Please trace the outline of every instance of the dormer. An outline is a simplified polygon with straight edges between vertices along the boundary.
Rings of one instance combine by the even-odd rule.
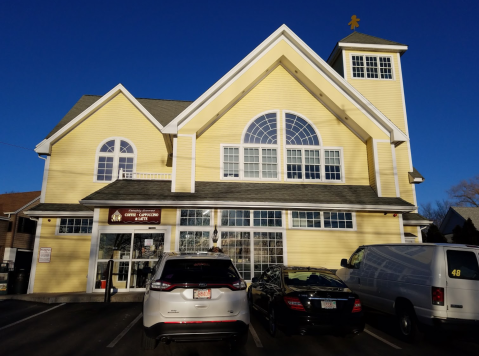
[[[353,33],[339,41],[328,59],[329,64],[356,89],[393,122],[403,133],[408,134],[401,66],[400,58],[408,49],[407,45],[356,32]]]

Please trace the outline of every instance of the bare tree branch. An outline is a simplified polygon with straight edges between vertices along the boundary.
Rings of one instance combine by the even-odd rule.
[[[443,199],[444,200],[436,200],[434,205],[430,203],[425,204],[421,204],[419,213],[428,219],[433,221],[435,225],[439,227],[448,211],[450,206],[452,206],[451,202]]]
[[[468,180],[463,180],[458,184],[452,187],[448,191],[449,197],[453,200],[456,205],[461,206],[466,206],[479,207],[479,174],[474,177]]]

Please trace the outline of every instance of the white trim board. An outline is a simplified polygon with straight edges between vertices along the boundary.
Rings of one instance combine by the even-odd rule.
[[[75,212],[67,211],[27,211],[23,213],[30,217],[54,217],[52,218],[59,217],[93,217],[94,215],[93,211],[89,212],[83,211],[73,211]]]
[[[37,226],[34,243],[34,246],[32,258],[32,263],[31,267],[29,283],[27,291],[27,295],[33,293],[36,273],[36,270],[38,261],[39,249],[41,232],[42,224],[42,219],[39,219]]]
[[[108,207],[106,206],[134,206],[142,205],[146,206],[183,207],[228,208],[240,207],[243,208],[269,208],[278,210],[291,209],[310,209],[335,210],[373,211],[384,212],[411,212],[418,208],[415,206],[402,206],[380,205],[338,204],[324,204],[302,203],[266,202],[249,202],[227,201],[222,202],[216,201],[172,201],[162,200],[140,201],[121,201],[99,200],[80,201],[85,205]]]
[[[93,104],[72,120],[49,138],[45,139],[36,146],[35,151],[39,154],[51,155],[51,145],[60,139],[71,130],[73,129],[92,114],[101,108],[106,103],[117,95],[121,93],[126,96],[129,100],[145,117],[149,119],[154,126],[160,131],[162,131],[163,127],[131,94],[122,84],[119,84],[112,89]]]

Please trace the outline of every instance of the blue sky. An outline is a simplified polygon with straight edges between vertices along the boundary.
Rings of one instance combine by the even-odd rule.
[[[479,56],[477,17],[479,13],[479,1],[342,1],[338,2],[312,1],[122,1],[0,1],[0,139],[3,156],[3,170],[0,176],[0,192],[40,190],[43,173],[43,163],[32,150],[47,134],[83,94],[103,95],[120,82],[136,97],[192,100],[197,98],[283,23],[288,26],[325,60],[337,42],[351,32],[347,24],[354,13],[360,19],[360,32],[409,45],[409,51],[401,58],[414,166],[426,177],[426,181],[417,187],[419,204],[447,197],[446,189],[462,180],[479,174],[478,143],[478,96],[479,70],[474,66]],[[7,145],[3,143],[24,147],[30,150]]]

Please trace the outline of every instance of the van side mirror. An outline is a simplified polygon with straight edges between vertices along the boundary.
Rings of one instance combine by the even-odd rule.
[[[342,259],[341,262],[341,267],[349,268],[347,267],[349,267],[348,264],[347,259]]]
[[[258,278],[257,277],[253,277],[252,279],[252,283],[257,283],[258,282]]]

